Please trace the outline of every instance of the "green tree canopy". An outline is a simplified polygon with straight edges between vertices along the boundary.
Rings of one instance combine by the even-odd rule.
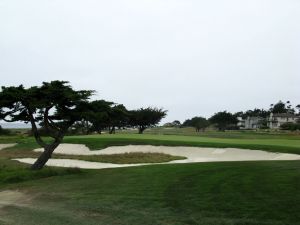
[[[138,127],[140,135],[141,134],[142,134],[146,128],[156,125],[167,115],[167,111],[162,109],[147,107],[149,108],[143,108],[136,110],[134,110],[130,111],[130,120],[129,122],[131,126],[135,126]]]
[[[65,81],[53,81],[51,82],[45,82],[40,86],[34,86],[29,88],[25,88],[21,85],[17,87],[2,87],[0,94],[0,120],[3,120],[7,122],[13,122],[20,121],[31,124],[34,136],[38,144],[44,148],[44,151],[32,166],[32,169],[42,169],[51,156],[56,147],[61,143],[66,132],[76,121],[80,121],[86,116],[89,97],[93,94],[93,91],[84,90],[76,91]],[[48,135],[54,140],[51,143],[45,142],[41,136],[38,129],[39,124],[43,126],[46,130]]]
[[[92,101],[90,104],[90,108],[88,116],[86,119],[90,122],[92,123],[92,130],[93,130],[100,134],[102,131],[104,129],[110,126],[111,114],[111,109],[112,107],[115,103],[103,100],[95,100],[97,101]]]
[[[258,117],[267,118],[265,117],[269,116],[270,112],[263,109],[260,109],[256,108],[252,110],[248,110],[245,112],[240,112],[235,114],[236,116],[240,116],[244,119],[246,119],[248,117]]]
[[[196,132],[200,132],[200,130],[205,130],[205,128],[206,128],[210,125],[209,121],[205,118],[201,117],[194,117],[191,119],[189,119],[184,122],[184,126],[190,126],[195,128],[196,130]]]
[[[221,112],[219,112],[213,115],[209,120],[212,124],[216,124],[215,125],[219,130],[224,131],[230,127],[230,126],[234,126],[236,125],[238,121],[236,116],[229,112],[225,111]]]
[[[290,103],[290,101],[284,102],[280,101],[275,104],[271,104],[270,108],[270,112],[275,113],[289,113],[294,114],[295,112],[295,111],[292,107]]]
[[[109,115],[109,133],[115,133],[115,129],[116,127],[121,128],[126,126],[127,124],[128,126],[129,118],[129,113],[125,106],[121,104],[115,104],[111,109]]]

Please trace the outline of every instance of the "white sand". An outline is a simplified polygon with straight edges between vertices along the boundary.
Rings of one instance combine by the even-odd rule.
[[[46,165],[48,166],[65,167],[75,168],[92,169],[101,169],[112,168],[129,167],[145,165],[147,164],[117,164],[107,163],[91,162],[82,160],[64,159],[50,159],[47,163]],[[21,159],[13,159],[20,162],[29,164],[33,164],[36,160],[35,158],[23,158]]]
[[[89,148],[84,145],[72,144],[61,144],[55,151],[56,154],[83,155],[96,155],[119,154],[134,152],[157,153],[163,153],[178,156],[186,157],[187,159],[168,162],[162,164],[179,163],[206,162],[235,161],[249,161],[272,160],[300,160],[300,155],[295,154],[275,153],[257,150],[250,150],[230,148],[221,149],[217,148],[184,147],[151,146],[149,145],[140,145],[142,146],[135,145],[111,147],[102,150],[90,151]],[[146,164],[115,164],[107,163],[89,162],[81,160],[61,159],[50,159],[47,164],[49,166],[70,167],[74,167],[90,169],[94,169],[113,168],[135,166],[144,165]],[[31,158],[27,158],[23,159],[14,159],[21,162],[32,164],[36,159]],[[37,149],[33,151],[41,152],[44,149]]]
[[[13,143],[11,144],[0,144],[0,150],[10,147],[12,147],[17,144]]]

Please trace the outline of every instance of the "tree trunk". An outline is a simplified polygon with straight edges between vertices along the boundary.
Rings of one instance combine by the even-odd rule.
[[[146,128],[142,126],[140,127],[139,128],[139,134],[143,134],[143,133]]]
[[[44,148],[44,151],[35,162],[31,167],[32,170],[39,170],[43,168],[47,162],[51,157],[53,152],[57,147],[60,143],[56,142],[55,143],[48,145]]]
[[[109,134],[115,134],[115,127],[112,127],[109,132]]]

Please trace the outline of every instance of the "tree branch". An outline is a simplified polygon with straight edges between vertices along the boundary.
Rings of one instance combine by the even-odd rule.
[[[42,139],[38,131],[38,129],[35,123],[35,120],[33,114],[30,109],[28,109],[28,113],[32,127],[32,130],[35,138],[38,144],[44,148],[48,145],[42,140]]]
[[[60,130],[60,129],[53,125],[49,122],[49,110],[53,107],[51,106],[45,109],[44,115],[44,119],[43,119],[46,131],[47,131],[49,136],[55,139],[56,139],[59,134],[58,134]]]

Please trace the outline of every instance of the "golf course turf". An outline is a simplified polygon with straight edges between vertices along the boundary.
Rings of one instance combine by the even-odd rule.
[[[300,161],[223,162],[162,165],[152,165],[129,168],[94,170],[85,170],[62,168],[46,168],[40,171],[29,171],[26,165],[11,161],[0,154],[0,192],[6,190],[18,190],[26,196],[26,201],[8,205],[0,206],[0,224],[46,224],[111,224],[146,225],[160,224],[239,225],[258,225],[262,224],[279,225],[295,225],[300,224]],[[106,146],[136,144],[204,146],[215,147],[236,147],[254,149],[263,146],[262,150],[293,153],[300,154],[300,139],[296,137],[288,138],[272,138],[268,135],[264,137],[254,138],[227,138],[162,135],[144,135],[119,134],[115,135],[70,136],[65,138],[64,142],[71,143],[85,144],[92,149],[100,149]],[[9,150],[13,151],[28,151],[38,147],[32,138],[12,138],[5,142],[5,137],[0,137],[0,143],[16,142],[20,143]]]

